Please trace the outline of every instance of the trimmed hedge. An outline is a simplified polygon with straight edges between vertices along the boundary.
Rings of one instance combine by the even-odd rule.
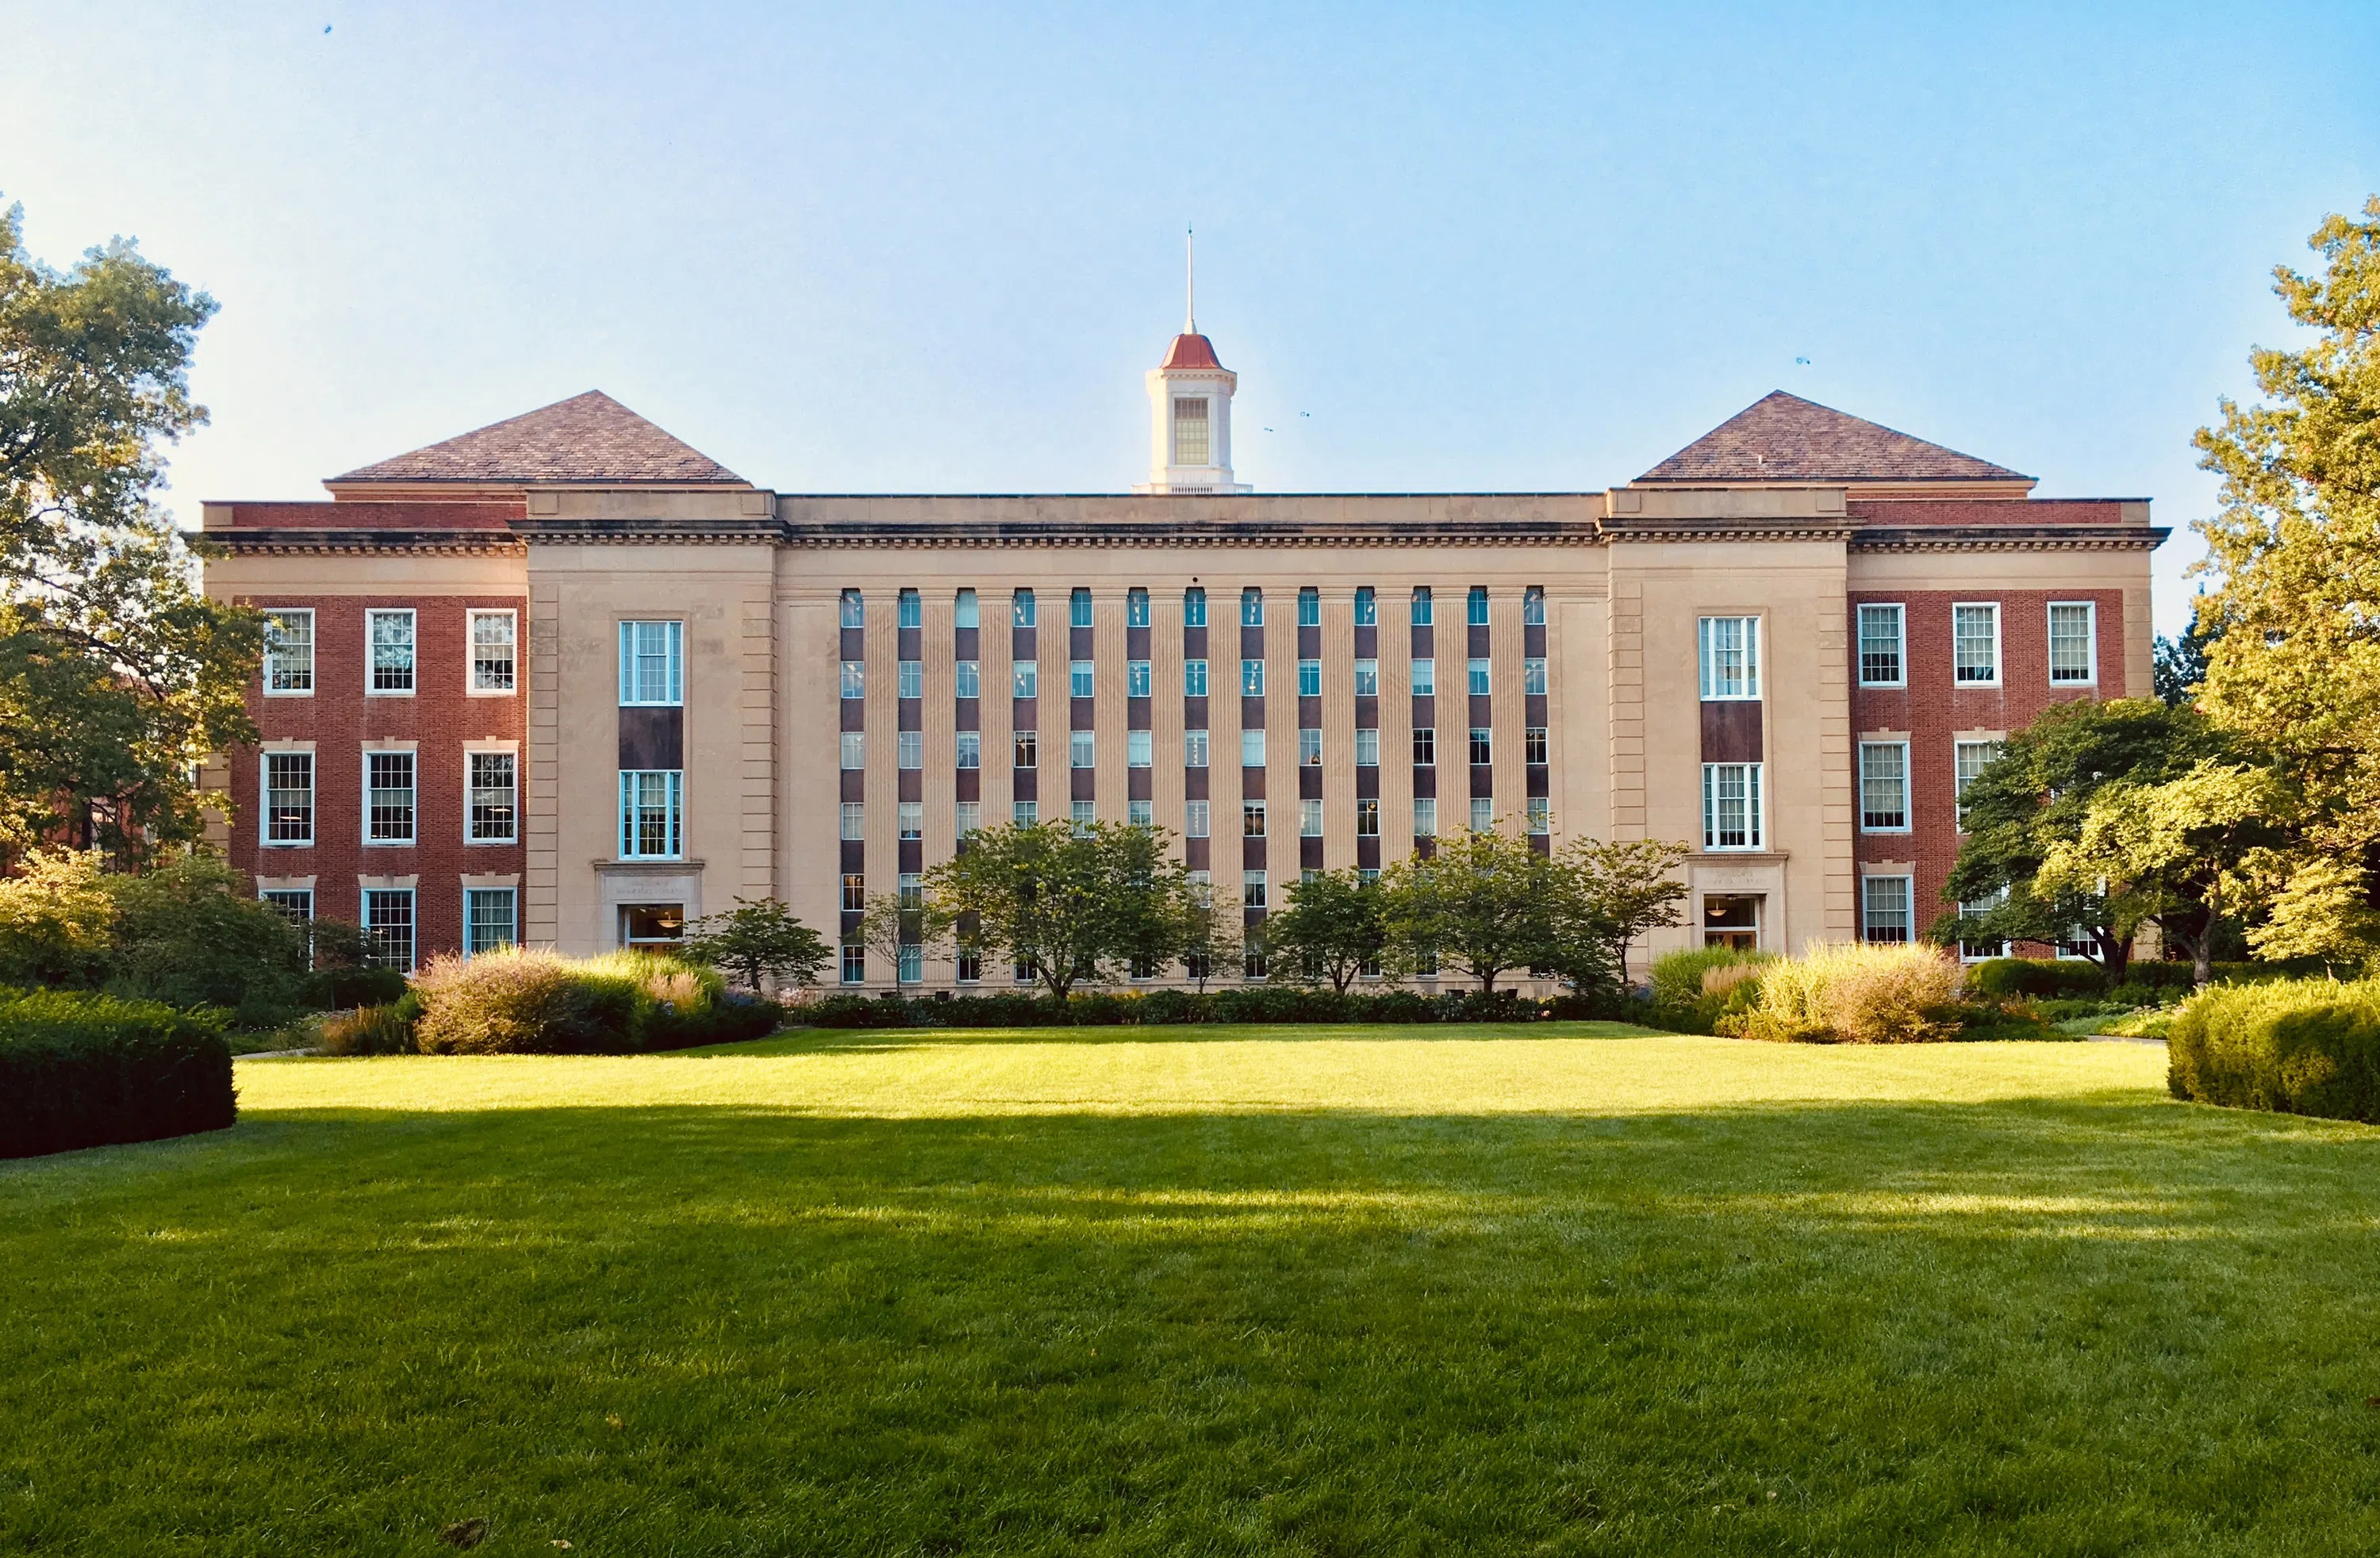
[[[2207,989],[2187,1004],[2170,1023],[2168,1089],[2178,1098],[2230,1106],[2380,1124],[2380,981],[2338,982],[2326,980],[2297,980]]]
[[[300,986],[301,998],[313,1010],[336,1011],[392,1004],[401,999],[407,990],[406,976],[397,969],[374,967],[321,968],[307,975]]]
[[[1475,992],[1449,992],[1434,996],[1402,990],[1343,996],[1329,990],[1260,987],[1198,992],[1170,989],[1125,993],[1076,993],[1062,1004],[1045,995],[1018,992],[925,999],[868,998],[840,992],[792,1010],[792,1019],[820,1027],[844,1029],[1063,1027],[1068,1026],[1163,1026],[1187,1024],[1401,1024],[1516,1022],[1547,1019],[1635,1018],[1635,1007],[1622,1000],[1565,996],[1539,1001],[1506,990],[1486,997]]]
[[[152,1140],[231,1126],[237,1117],[232,1062],[222,1014],[190,1015],[165,1005],[78,992],[0,992],[0,1158],[26,1157],[102,1145]]]

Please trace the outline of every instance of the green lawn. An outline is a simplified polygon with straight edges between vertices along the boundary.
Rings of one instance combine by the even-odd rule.
[[[435,1552],[443,1524],[484,1517],[487,1552],[660,1554],[861,1552],[2350,1553],[2380,1547],[2380,1128],[2181,1106],[2164,1096],[2162,1049],[2120,1043],[1807,1049],[1542,1024],[1525,1028],[816,1034],[670,1057],[246,1062],[235,1131],[0,1167],[0,1551],[108,1553]]]

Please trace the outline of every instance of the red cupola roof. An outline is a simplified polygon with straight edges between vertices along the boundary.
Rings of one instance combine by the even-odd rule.
[[[1222,371],[1222,367],[1208,338],[1202,334],[1189,333],[1174,336],[1160,368],[1168,370],[1194,370],[1202,369]]]

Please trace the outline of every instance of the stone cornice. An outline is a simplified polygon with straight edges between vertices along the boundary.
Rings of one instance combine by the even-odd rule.
[[[2039,526],[1930,527],[1861,528],[1851,534],[1850,550],[1864,553],[2101,551],[2155,550],[2172,534],[2168,527]]]
[[[239,555],[323,554],[475,554],[518,555],[527,550],[523,539],[508,531],[438,529],[303,529],[274,527],[232,529],[205,531],[200,539],[208,544]]]

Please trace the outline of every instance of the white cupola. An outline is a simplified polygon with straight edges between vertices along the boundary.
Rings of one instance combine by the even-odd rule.
[[[1202,494],[1245,493],[1253,488],[1233,482],[1231,462],[1231,406],[1237,376],[1220,364],[1208,337],[1198,332],[1195,318],[1195,257],[1187,266],[1185,330],[1173,339],[1161,364],[1145,376],[1152,414],[1151,479],[1132,490],[1140,494],[1193,493]]]

